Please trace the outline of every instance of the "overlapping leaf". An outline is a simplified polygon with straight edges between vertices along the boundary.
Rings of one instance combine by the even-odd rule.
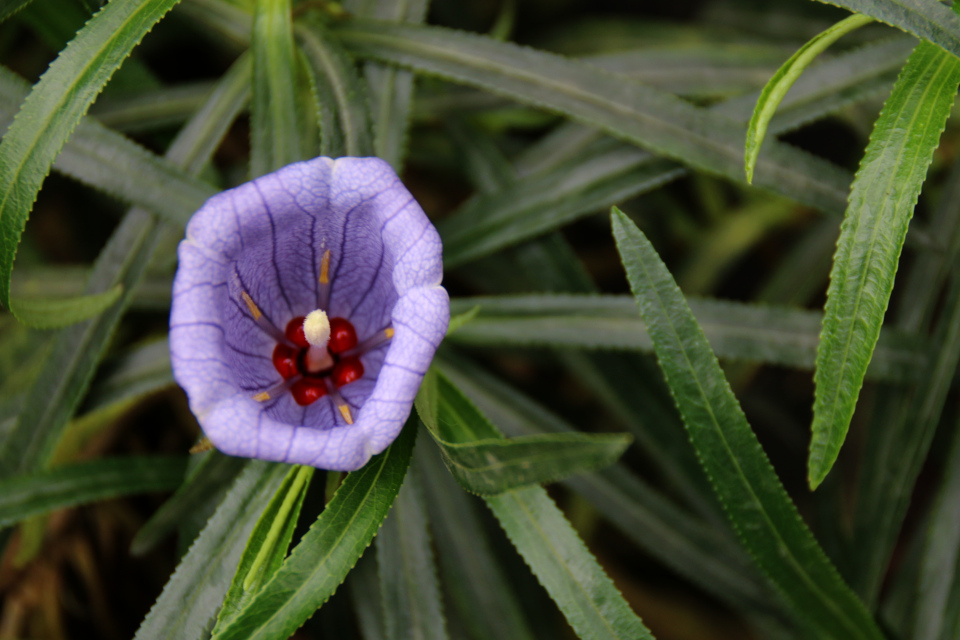
[[[140,3],[110,2],[93,17],[54,62],[32,91],[0,144],[0,304],[10,308],[9,285],[14,258],[25,223],[41,185],[62,147],[99,92],[141,38],[176,4],[177,0],[147,0]]]
[[[239,640],[270,639],[289,636],[331,596],[377,533],[403,482],[416,436],[416,424],[409,422],[402,433],[386,451],[374,457],[360,470],[349,474],[319,518],[270,580],[245,605],[235,618],[214,636],[216,640]]]
[[[440,28],[381,23],[364,23],[355,19],[335,31],[358,55],[380,59],[476,86],[525,102],[535,104],[602,128],[609,133],[699,169],[741,181],[740,154],[743,127],[723,117],[617,75],[558,56],[484,38]],[[847,177],[833,167],[784,145],[774,144],[758,163],[757,185],[827,211],[839,211],[847,191]]]
[[[528,487],[509,491],[485,499],[515,546],[578,635],[586,639],[652,639],[651,635],[617,590],[559,510],[541,487]],[[432,369],[417,401],[418,414],[432,432],[445,434],[452,442],[466,443],[502,437],[498,431],[443,375]]]

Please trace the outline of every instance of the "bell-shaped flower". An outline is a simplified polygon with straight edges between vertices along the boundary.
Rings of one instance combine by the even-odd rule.
[[[409,415],[418,388],[449,323],[449,298],[440,284],[442,275],[441,241],[434,227],[387,163],[375,158],[319,158],[291,165],[211,198],[192,218],[180,247],[170,320],[170,348],[174,377],[187,393],[190,406],[210,441],[226,454],[347,471],[358,469],[395,439]]]

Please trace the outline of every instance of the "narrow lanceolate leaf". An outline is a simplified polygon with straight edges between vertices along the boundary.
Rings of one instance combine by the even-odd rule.
[[[158,509],[136,534],[131,544],[131,555],[141,555],[153,548],[168,534],[172,532],[190,513],[200,508],[211,495],[223,494],[234,482],[246,463],[245,459],[226,456],[215,450],[208,453],[205,458],[184,481],[171,498]]]
[[[173,490],[182,482],[187,460],[182,457],[132,457],[87,461],[23,476],[16,476],[0,482],[0,527],[5,527],[25,519],[51,511],[124,495]]]
[[[487,503],[500,522],[506,533],[580,638],[591,640],[608,639],[636,640],[653,638],[642,622],[632,610],[542,487],[525,487],[486,498]],[[430,368],[416,400],[417,412],[432,432],[441,433],[452,441],[462,443],[501,438],[501,434],[449,380],[435,368]]]
[[[426,507],[419,476],[412,468],[398,494],[395,503],[376,540],[385,640],[445,640],[448,636],[428,526]]]
[[[198,640],[205,637],[212,625],[218,609],[227,591],[248,539],[261,514],[272,499],[287,473],[289,465],[252,461],[239,477],[214,515],[182,560],[135,636],[135,640]]]
[[[614,235],[633,291],[657,353],[658,360],[698,456],[743,543],[772,582],[781,590],[799,618],[816,627],[819,638],[881,640],[883,636],[863,605],[843,581],[799,515],[753,433],[711,349],[674,280],[647,239],[626,216],[614,208],[612,219]]]
[[[94,319],[61,330],[54,341],[51,353],[27,397],[17,423],[0,442],[0,477],[37,469],[47,463],[67,421],[72,416],[89,384],[100,358],[148,264],[161,234],[156,219],[143,210],[133,209],[125,217],[96,261],[88,280],[86,293],[102,292],[119,283],[123,286],[122,299]],[[236,90],[236,82],[248,84],[245,74],[233,73],[238,61],[224,77],[207,103],[191,120],[173,142],[166,155],[167,159],[194,175],[199,173],[209,156],[244,104],[245,92]]]
[[[849,427],[865,372],[877,341],[890,296],[903,244],[921,187],[960,83],[960,60],[929,43],[921,43],[910,57],[876,123],[850,195],[850,203],[842,227],[834,262],[817,357],[815,400],[809,463],[809,483],[815,489],[832,468]]]
[[[616,74],[552,54],[447,29],[352,20],[335,29],[348,48],[362,56],[378,59],[482,88],[527,103],[567,115],[576,120],[599,127],[610,134],[696,168],[742,181],[742,142],[745,128],[732,120]],[[849,188],[842,171],[795,149],[772,141],[757,165],[757,185],[826,211],[840,211]]]
[[[349,474],[321,515],[274,576],[246,605],[234,620],[215,636],[215,640],[263,640],[288,637],[331,596],[372,540],[387,514],[403,482],[416,436],[416,421],[409,421],[401,434],[387,450],[376,456],[362,469]]]
[[[70,298],[15,298],[11,300],[13,312],[21,322],[28,326],[40,329],[51,329],[60,328],[86,320],[104,311],[118,300],[122,292],[122,285],[118,284],[104,292]]]
[[[20,237],[40,187],[60,150],[101,89],[143,36],[176,4],[177,0],[119,0],[109,3],[90,20],[52,64],[32,91],[0,144],[0,304],[10,308],[9,287],[13,263]]]
[[[397,172],[401,173],[406,150],[409,124],[413,103],[414,73],[372,61],[365,64],[364,71],[370,93],[370,109],[376,155],[390,163]],[[429,0],[381,0],[366,7],[362,17],[422,24],[425,18]]]
[[[293,37],[290,0],[256,0],[251,47],[253,54],[253,95],[251,107],[251,174],[255,178],[302,159],[301,148],[302,131],[297,114],[296,83],[296,61]]]
[[[838,39],[850,32],[874,21],[869,17],[856,14],[839,22],[810,40],[783,64],[765,86],[758,101],[752,118],[748,126],[747,133],[745,160],[745,171],[748,182],[752,182],[756,163],[767,128],[778,106],[791,87],[814,59]]]
[[[580,472],[596,470],[614,464],[633,440],[628,434],[590,434],[576,433],[521,436],[511,439],[485,438],[464,443],[452,441],[458,429],[470,429],[465,426],[452,426],[477,413],[471,402],[443,376],[432,376],[425,381],[425,386],[436,384],[437,402],[437,428],[430,430],[440,448],[443,459],[454,478],[469,492],[485,496],[493,495],[526,485],[552,482]]]
[[[932,512],[926,535],[917,598],[917,607],[912,638],[916,640],[945,640],[956,637],[960,629],[960,438],[960,430],[954,434],[950,453],[944,465],[944,480]]]
[[[82,119],[53,164],[53,169],[130,204],[141,207],[163,217],[174,224],[185,225],[191,214],[217,191],[212,186],[187,174],[167,159],[156,155],[124,136],[107,128],[89,115]],[[0,131],[4,131],[13,120],[17,110],[29,93],[30,87],[25,80],[0,65]]]
[[[302,51],[314,74],[321,100],[332,100],[335,105],[333,109],[337,116],[337,124],[342,133],[346,156],[369,156],[374,154],[365,88],[357,73],[354,63],[338,42],[320,24],[312,24],[307,27],[297,27],[296,34]]]
[[[901,29],[923,40],[931,41],[956,56],[960,56],[960,18],[947,6],[936,0],[819,0],[822,2],[845,8],[851,11],[866,15]]]
[[[21,10],[33,0],[0,0],[0,23]]]
[[[534,636],[527,621],[514,588],[492,548],[490,540],[477,511],[478,500],[466,494],[452,478],[440,458],[438,449],[429,442],[422,442],[415,452],[415,468],[423,474],[427,509],[430,515],[430,526],[438,556],[444,587],[451,603],[477,640],[532,640]],[[487,615],[494,610],[498,615]]]
[[[293,466],[289,470],[283,482],[263,512],[250,535],[231,584],[218,614],[214,634],[230,622],[250,599],[277,570],[286,556],[307,490],[314,471],[313,467]]]
[[[628,296],[553,294],[457,298],[451,299],[451,310],[456,315],[478,306],[480,310],[474,319],[449,335],[449,340],[471,345],[493,347],[528,346],[652,351],[653,346],[647,329],[636,314],[634,301]],[[772,305],[752,304],[710,299],[691,299],[689,303],[700,325],[718,356],[734,360],[774,364],[805,369],[813,369],[822,316],[819,312]],[[921,375],[929,361],[925,353],[926,341],[888,327],[883,331],[868,371],[869,378],[896,381],[913,381]]]

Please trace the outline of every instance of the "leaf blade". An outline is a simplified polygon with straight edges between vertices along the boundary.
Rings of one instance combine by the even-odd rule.
[[[267,639],[289,636],[331,596],[377,532],[403,482],[416,434],[415,423],[410,420],[400,435],[388,449],[375,457],[361,470],[349,474],[321,515],[270,581],[258,592],[235,618],[215,636],[216,640]]]
[[[99,459],[72,464],[27,475],[13,477],[0,481],[0,529],[25,519],[55,510],[110,498],[139,493],[174,490],[182,481],[187,462],[184,457],[145,456],[141,457]]]
[[[807,476],[812,489],[819,485],[830,471],[845,438],[891,294],[899,258],[916,201],[960,83],[960,61],[931,43],[920,43],[911,56],[876,123],[850,195],[850,204],[842,227],[831,275],[816,367],[814,415]]]
[[[800,616],[818,629],[821,637],[881,640],[883,636],[861,602],[843,581],[806,527],[750,428],[704,336],[676,284],[647,239],[626,216],[614,208],[612,219],[615,238],[643,319],[651,333],[659,361],[698,455],[746,548]]]
[[[747,129],[747,137],[745,147],[745,172],[748,183],[752,183],[755,168],[760,149],[770,121],[786,94],[810,63],[832,44],[845,35],[873,21],[871,17],[855,14],[837,23],[819,34],[805,44],[779,68],[763,89]]]
[[[32,91],[0,144],[0,252],[0,304],[9,308],[10,275],[20,236],[40,187],[60,150],[102,88],[133,48],[151,28],[176,4],[178,0],[147,0],[140,3],[110,2],[91,19],[52,64]]]

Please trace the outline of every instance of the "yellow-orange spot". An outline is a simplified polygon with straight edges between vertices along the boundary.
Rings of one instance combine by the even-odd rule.
[[[263,402],[269,400],[271,397],[268,392],[262,392],[252,397],[256,402]]]
[[[395,333],[394,329],[391,327],[384,329],[384,334],[387,339],[392,339]]]
[[[243,300],[252,314],[255,321],[260,319],[259,318],[263,315],[251,297],[245,292],[241,292],[241,296]]]
[[[349,405],[343,404],[338,406],[338,408],[343,418],[348,425],[353,425],[353,420]]]
[[[189,454],[196,454],[205,452],[210,450],[214,448],[213,444],[207,437],[203,437],[199,442],[189,449]]]
[[[329,271],[331,251],[326,249],[322,258],[321,265],[319,280],[320,284],[329,284]]]

